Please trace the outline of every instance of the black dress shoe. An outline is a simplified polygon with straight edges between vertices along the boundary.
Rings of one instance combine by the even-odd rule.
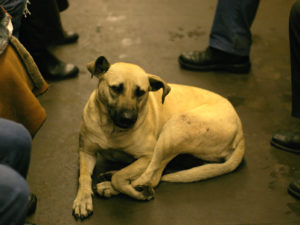
[[[272,145],[283,150],[299,154],[300,152],[300,134],[299,132],[283,131],[277,131],[273,136],[271,142]]]
[[[36,224],[29,222],[25,222],[24,225],[36,225]]]
[[[204,71],[211,71],[218,70],[237,73],[248,73],[250,69],[251,65],[250,63],[249,56],[240,56],[232,54],[227,53],[223,51],[210,47],[209,47],[204,51],[197,51],[185,52],[180,55],[178,59],[179,63],[183,68],[191,70]]]
[[[73,43],[77,41],[79,37],[78,33],[70,31],[63,31],[63,37],[61,39],[55,40],[53,44],[61,45],[65,44],[69,44]]]
[[[41,73],[45,79],[52,80],[58,80],[70,78],[74,77],[78,75],[79,71],[78,67],[72,64],[65,63],[61,61],[53,55],[50,51],[46,50],[45,50],[33,53],[32,54],[32,55]]]
[[[290,184],[288,187],[288,192],[295,197],[300,199],[300,180],[296,180],[298,181],[295,181],[291,183]]]
[[[35,212],[37,204],[37,198],[35,194],[31,193],[30,194],[28,199],[27,212],[27,216],[28,216],[32,215]]]

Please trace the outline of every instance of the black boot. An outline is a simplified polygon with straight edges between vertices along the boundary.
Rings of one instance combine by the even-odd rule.
[[[282,131],[277,131],[273,136],[271,142],[272,145],[280,149],[291,152],[299,154],[300,152],[300,132]]]
[[[240,56],[232,54],[210,47],[209,47],[204,51],[197,51],[185,52],[180,55],[178,59],[179,63],[183,68],[191,70],[204,71],[213,71],[218,70],[237,73],[248,73],[251,67],[250,63],[249,56]]]
[[[45,49],[45,50],[40,51],[31,53],[41,73],[45,79],[52,80],[58,80],[70,78],[74,77],[78,75],[79,71],[78,67],[72,64],[68,64],[61,61],[53,55],[50,51]]]

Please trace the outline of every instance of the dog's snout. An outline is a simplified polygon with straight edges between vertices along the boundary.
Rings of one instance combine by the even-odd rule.
[[[116,125],[122,128],[128,128],[132,127],[135,123],[137,119],[137,113],[133,110],[123,109],[125,110],[121,110],[118,115],[115,119],[114,121]]]

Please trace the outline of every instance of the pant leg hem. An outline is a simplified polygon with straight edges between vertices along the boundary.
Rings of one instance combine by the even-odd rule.
[[[231,44],[226,42],[221,39],[216,39],[212,37],[210,39],[209,46],[225,52],[236,55],[241,56],[249,56],[250,52],[250,49],[238,49],[238,50],[234,48],[233,47]]]

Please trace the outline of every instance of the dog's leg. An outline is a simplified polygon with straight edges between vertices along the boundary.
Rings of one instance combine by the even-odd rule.
[[[155,147],[151,161],[149,165],[143,174],[137,179],[133,183],[134,188],[139,186],[146,187],[150,186],[154,183],[155,185],[154,179],[157,183],[158,177],[160,178],[163,170],[169,162],[179,154],[184,153],[192,153],[196,151],[201,145],[202,140],[203,140],[202,136],[206,129],[203,126],[202,120],[198,118],[197,111],[196,114],[192,110],[192,112],[174,116],[167,122],[163,128]]]
[[[73,206],[73,214],[77,220],[78,218],[82,219],[86,218],[92,214],[93,210],[92,197],[93,193],[92,188],[92,181],[91,176],[95,166],[96,162],[96,154],[94,155],[89,154],[81,151],[80,154],[80,170],[79,185],[77,195],[74,201]]]
[[[197,167],[166,175],[163,177],[165,181],[182,182],[192,182],[210,178],[231,172],[240,164],[244,154],[244,142],[240,122],[237,117],[232,116],[232,110],[228,110],[228,116],[221,106],[219,111],[214,108],[205,108],[205,111],[201,108],[191,111],[181,115],[176,115],[166,123],[155,147],[152,159],[149,165],[143,174],[132,183],[134,187],[142,186],[146,187],[151,185],[153,179],[161,169],[165,167],[169,161],[179,154],[183,153],[187,154],[191,154],[201,159],[215,163],[203,165]],[[224,114],[222,116],[218,115],[220,111]]]
[[[98,195],[102,196],[103,197],[109,198],[113,196],[114,195],[118,195],[120,192],[113,188],[112,184],[111,183],[112,176],[118,171],[116,170],[112,170],[114,171],[110,171],[102,173],[99,174],[96,179],[97,179],[97,184],[96,186]]]
[[[139,190],[147,189],[152,188],[158,185],[159,182],[164,169],[165,169],[166,165],[175,157],[179,154],[178,151],[173,148],[174,151],[171,151],[169,147],[170,145],[168,135],[161,134],[155,147],[153,156],[147,168],[141,176],[132,182],[132,186]]]
[[[103,196],[101,197],[109,198],[115,195],[117,195],[121,192],[118,191],[112,186],[111,181],[104,181],[102,182],[97,184],[97,191],[98,195]]]
[[[112,177],[112,184],[113,188],[122,193],[130,196],[136,199],[141,200],[150,200],[153,198],[154,192],[152,188],[140,190],[135,189],[131,184],[133,180],[134,180],[142,174],[147,167],[150,161],[150,157],[143,157],[138,159],[134,162],[128,166],[115,173]]]

